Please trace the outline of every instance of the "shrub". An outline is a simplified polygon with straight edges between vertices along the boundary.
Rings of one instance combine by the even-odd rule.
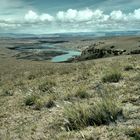
[[[72,130],[78,130],[84,127],[89,126],[97,125],[108,124],[111,122],[115,122],[116,119],[117,121],[118,116],[122,115],[123,116],[122,110],[114,100],[108,99],[104,99],[91,106],[85,105],[87,104],[82,105],[78,104],[72,105],[68,107],[65,108],[64,117],[65,115],[65,127],[67,131]]]
[[[70,129],[70,131],[73,130],[77,130],[81,129],[81,128],[86,126],[88,118],[89,115],[90,117],[90,114],[88,106],[84,105],[76,104],[77,105],[72,105],[65,108],[64,117],[65,115],[65,121],[64,126],[68,132]]]
[[[140,140],[140,127],[135,127],[137,128],[127,130],[126,134],[129,135],[129,136],[134,138],[134,140]]]
[[[106,83],[107,82],[119,82],[122,77],[122,74],[119,72],[115,72],[117,71],[113,72],[109,74],[107,74],[102,77],[102,81]]]
[[[51,92],[52,92],[52,88],[56,85],[56,83],[52,81],[47,81],[44,83],[40,84],[38,88],[39,88],[39,90],[43,92],[48,92],[46,91]]]
[[[74,93],[70,93],[70,92],[64,95],[63,98],[65,100],[70,100],[68,101],[77,100],[77,98],[82,99],[87,99],[91,97],[91,96],[88,92],[87,93],[85,89],[81,88],[79,89],[75,92]]]
[[[30,106],[34,105],[37,99],[37,96],[33,95],[28,95],[25,99],[24,101],[26,106]]]
[[[140,82],[140,74],[139,72],[136,76],[132,77],[131,81],[132,80],[136,82]]]
[[[43,104],[43,103],[40,98],[39,96],[35,95],[28,95],[25,99],[24,101],[26,106],[32,106],[35,108],[33,109],[40,110],[42,108]]]
[[[129,71],[134,69],[132,65],[128,65],[124,67],[124,69],[125,71]]]
[[[109,124],[111,122],[115,122],[116,119],[117,121],[118,116],[123,116],[122,110],[115,101],[110,98],[109,99],[105,98],[107,99],[104,99],[94,105],[91,109],[91,113],[89,124],[93,125],[94,124],[98,125],[105,124]]]
[[[113,44],[110,48],[112,49],[116,47],[114,46]]]
[[[45,106],[48,108],[51,108],[55,106],[55,102],[51,99],[49,99]]]
[[[10,90],[3,90],[2,96],[13,96],[13,92]]]
[[[32,80],[36,78],[36,76],[32,74],[27,77],[29,78],[27,79]]]
[[[41,99],[37,99],[35,103],[34,108],[36,110],[41,110],[41,109],[44,105],[44,104]]]
[[[75,96],[81,98],[81,99],[88,98],[89,98],[90,94],[89,96],[89,92],[88,94],[85,90],[82,89],[80,89],[76,92]]]

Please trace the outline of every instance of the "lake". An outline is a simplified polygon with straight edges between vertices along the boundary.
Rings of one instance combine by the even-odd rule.
[[[12,48],[9,49],[17,50],[20,53],[16,55],[17,59],[35,60],[37,61],[50,60],[52,62],[56,62],[54,63],[60,62],[64,62],[71,58],[73,58],[73,57],[81,55],[81,52],[77,50],[67,49],[59,46],[59,47],[54,44],[50,44],[46,43],[45,44],[41,44],[33,45],[29,46],[29,45],[16,46]]]

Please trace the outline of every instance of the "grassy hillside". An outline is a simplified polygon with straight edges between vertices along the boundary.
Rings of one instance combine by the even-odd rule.
[[[1,66],[0,71],[0,139],[4,140],[5,139],[10,140],[21,139],[25,140],[36,139],[55,139],[60,140],[65,139],[78,140],[84,139],[88,140],[97,139],[119,139],[140,139],[140,69],[140,55],[135,55],[133,56],[123,56],[111,58],[106,58],[102,59],[70,64],[55,64],[43,62],[19,61],[12,59],[1,58],[0,63]]]

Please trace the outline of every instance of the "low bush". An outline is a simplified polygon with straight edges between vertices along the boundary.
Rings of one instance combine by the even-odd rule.
[[[88,122],[92,125],[94,124],[98,125],[105,124],[109,124],[111,122],[115,122],[119,116],[123,116],[123,114],[122,110],[116,102],[110,98],[107,99],[107,98],[104,99],[98,102],[92,106],[91,111],[90,122]]]
[[[36,95],[29,95],[26,97],[25,98],[24,102],[26,106],[33,106],[33,107],[35,110],[39,110],[43,107],[43,103],[40,97]]]
[[[33,95],[28,95],[25,99],[24,101],[26,106],[30,106],[34,105],[37,99],[37,96]]]
[[[36,110],[41,110],[41,109],[44,105],[43,101],[41,99],[37,99],[35,103],[34,108]]]
[[[133,140],[140,140],[140,127],[135,127],[137,128],[127,130],[126,135],[129,135],[131,137],[135,139]]]
[[[55,103],[53,99],[49,99],[45,105],[47,108],[51,108],[55,106]]]
[[[56,83],[52,81],[47,81],[39,85],[39,87],[38,87],[40,91],[45,92],[52,92],[54,90],[52,89],[56,84]]]
[[[122,77],[122,74],[119,72],[113,71],[115,72],[112,72],[103,76],[102,79],[102,81],[106,83],[107,82],[119,82]]]
[[[124,69],[125,71],[129,71],[134,69],[132,65],[128,65],[124,67]]]
[[[87,90],[80,89],[76,92],[75,97],[78,97],[82,99],[87,98],[91,97],[90,96],[88,92],[85,91]]]
[[[30,80],[33,80],[37,77],[36,76],[32,74],[28,76],[29,81]]]
[[[87,105],[83,105],[77,104],[76,105],[72,105],[65,108],[64,117],[65,118],[64,127],[65,127],[67,131],[76,130],[78,130],[86,126],[87,124],[88,116],[90,116],[90,111],[88,106]]]
[[[65,108],[64,117],[65,115],[65,127],[67,131],[76,130],[78,130],[84,127],[89,126],[97,125],[108,124],[111,122],[115,122],[115,119],[116,121],[119,115],[123,116],[123,114],[122,110],[119,106],[114,100],[109,99],[105,98],[107,99],[103,99],[100,101],[91,106],[84,104],[83,105],[79,104],[72,105]]]
[[[132,81],[137,82],[139,83],[140,81],[140,73],[137,74],[137,75],[131,78]]]
[[[0,95],[5,96],[13,96],[14,95],[12,90],[3,90],[2,94]]]

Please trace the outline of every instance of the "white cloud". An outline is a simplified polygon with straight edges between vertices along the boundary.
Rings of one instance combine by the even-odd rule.
[[[8,31],[10,29],[14,29],[14,30],[21,27],[21,24],[19,23],[17,23],[11,20],[5,20],[7,21],[3,20],[0,20],[0,30],[2,31],[7,30]]]
[[[140,8],[135,10],[130,13],[124,13],[120,10],[115,10],[109,13],[110,14],[105,14],[104,11],[100,10],[101,9],[94,10],[87,8],[82,10],[73,9],[69,9],[65,11],[58,11],[55,15],[51,15],[47,13],[39,14],[34,11],[31,10],[27,12],[24,17],[25,18],[19,18],[23,20],[15,19],[0,19],[0,27],[9,28],[16,28],[20,30],[22,27],[22,29],[26,28],[38,30],[46,32],[44,30],[44,29],[50,32],[55,30],[55,32],[66,31],[85,31],[104,30],[121,30],[136,29],[140,29]]]
[[[48,14],[43,14],[41,15],[40,16],[40,20],[43,21],[50,21],[50,22],[54,20],[54,17]]]
[[[93,11],[89,9],[85,9],[85,10],[78,11],[77,18],[78,21],[86,21],[91,20],[93,15]]]
[[[78,10],[80,11],[73,9],[69,9],[66,11],[59,11],[56,15],[56,17],[59,21],[66,22],[64,21],[69,22],[82,22],[92,20],[93,16],[98,17],[100,17],[102,15],[102,11],[99,10],[93,11],[87,8],[88,9],[82,10]]]
[[[37,15],[38,14],[31,10],[29,11],[28,12],[25,16],[25,20],[30,21],[34,21],[38,20],[39,16]]]
[[[124,22],[127,20],[129,21],[136,20],[140,20],[140,9],[137,9],[133,11],[135,12],[124,14],[121,10],[113,11],[109,14],[104,14],[104,12],[103,11],[98,9],[97,10],[93,10],[86,8],[88,9],[83,10],[69,9],[66,11],[60,11],[57,13],[55,18],[60,21],[63,22],[88,22],[86,21],[94,22],[98,22],[96,23],[102,22],[106,22],[108,21],[109,23],[112,22],[114,23],[114,21],[119,22],[117,21]]]
[[[127,19],[126,15],[121,12],[123,11],[118,10],[120,11],[112,11],[111,14],[108,15],[104,14],[104,12],[100,10],[97,10],[93,11],[89,9],[87,9],[79,11],[71,9],[67,10],[66,12],[62,11],[60,11],[58,12],[56,17],[59,21],[64,22],[85,22],[90,21],[88,22],[92,22],[96,23],[95,22],[99,23],[100,22],[104,22],[108,20],[125,20]]]
[[[32,22],[30,23],[35,22],[39,22],[44,21],[42,22],[47,21],[49,21],[50,22],[54,20],[54,17],[46,13],[39,15],[35,12],[31,10],[29,11],[28,12],[25,16],[26,17],[24,17],[27,22]]]
[[[117,11],[112,11],[110,15],[110,18],[113,20],[126,20],[127,19],[126,15],[122,13],[123,12],[119,10]]]
[[[136,11],[135,9],[133,14],[135,19],[140,20],[140,9],[136,9]]]

